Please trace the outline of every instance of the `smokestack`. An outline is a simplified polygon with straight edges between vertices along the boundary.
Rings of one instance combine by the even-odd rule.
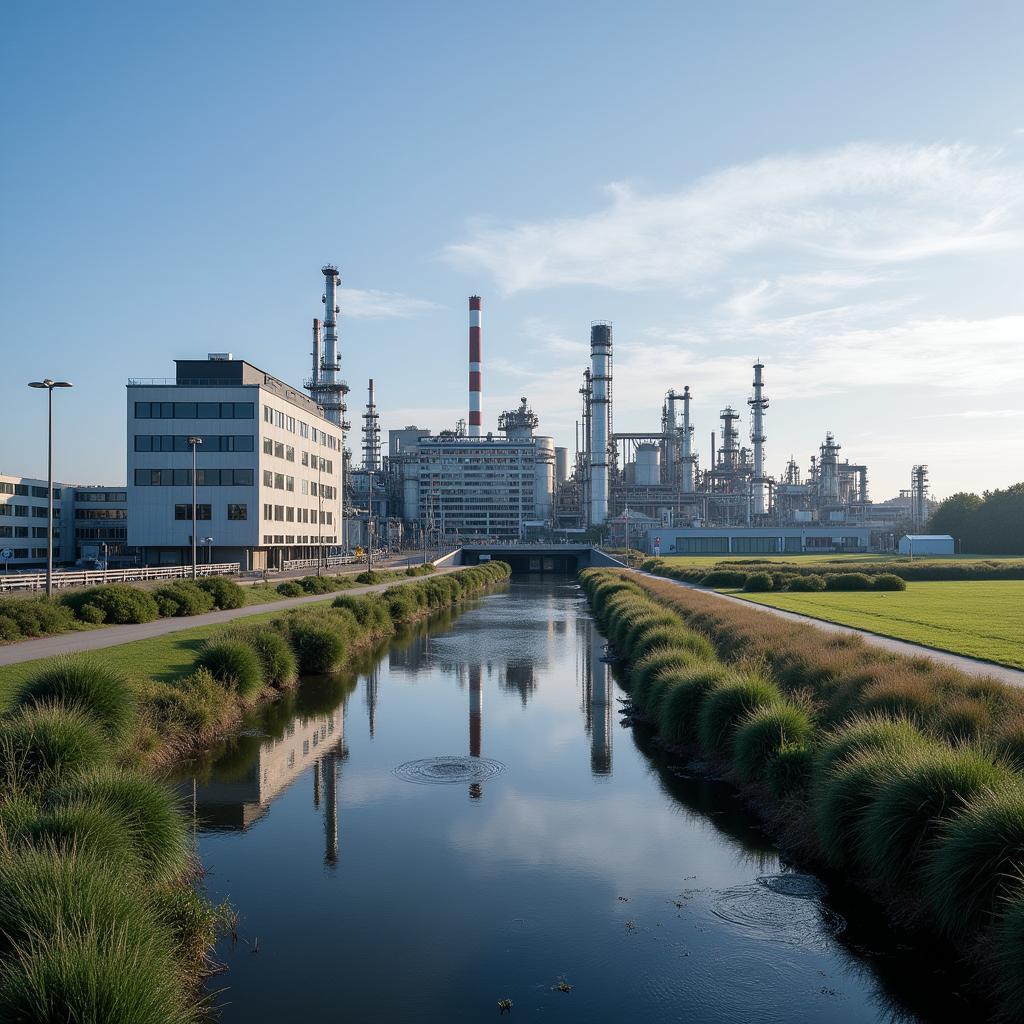
[[[751,436],[754,452],[753,480],[754,510],[755,515],[764,515],[766,511],[764,470],[764,444],[766,437],[764,430],[764,414],[768,407],[768,400],[763,394],[762,364],[758,361],[754,366],[753,396],[747,401],[752,410]]]
[[[338,349],[337,315],[340,311],[337,301],[337,290],[340,283],[340,276],[335,266],[327,265],[322,268],[325,279],[325,292],[324,296],[325,316],[323,323],[323,341],[322,382],[330,389],[337,389],[339,384],[338,375],[340,364]],[[342,420],[342,410],[340,396],[329,390],[323,403],[326,417],[332,422],[340,425]]]
[[[374,380],[370,378],[368,384],[368,398],[365,412],[363,416],[363,454],[364,468],[370,472],[380,471],[380,437],[379,418],[375,403],[375,395]]]
[[[482,299],[478,296],[470,296],[469,301],[469,420],[468,432],[470,437],[480,437],[482,432],[482,310]]]
[[[608,443],[611,430],[611,391],[612,325],[608,322],[594,321],[591,328],[591,466],[590,519],[591,525],[598,526],[603,524],[608,516],[609,483],[608,468]]]
[[[692,450],[692,428],[690,422],[690,402],[691,396],[689,386],[685,386],[683,396],[683,420],[681,442],[681,455],[682,489],[684,493],[692,493],[694,489],[694,462]]]
[[[319,319],[314,318],[312,323],[313,343],[313,348],[312,357],[313,361],[312,368],[311,385],[315,388],[319,383],[320,368],[322,360],[321,323]]]

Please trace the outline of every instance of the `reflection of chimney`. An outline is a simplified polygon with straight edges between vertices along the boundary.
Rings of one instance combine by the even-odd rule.
[[[326,810],[324,823],[325,835],[325,864],[331,867],[337,866],[338,856],[338,814],[337,791],[337,763],[336,754],[332,751],[324,755],[323,759],[326,776]]]
[[[379,683],[377,669],[376,667],[367,674],[365,685],[365,696],[368,714],[369,728],[370,737],[373,738],[375,734],[375,714],[378,697],[378,685]]]
[[[313,783],[314,789],[313,800],[315,809],[319,809],[321,800],[321,775],[322,771],[320,759],[318,759],[314,762],[313,771]]]
[[[478,664],[469,665],[470,701],[470,756],[477,758],[481,757],[482,739],[482,723],[483,705],[482,682],[482,666]],[[482,789],[479,783],[472,783],[469,790],[471,799],[479,799],[482,795]]]
[[[609,688],[610,666],[601,659],[604,652],[604,641],[597,629],[590,623],[589,680],[591,696],[590,706],[591,760],[592,775],[609,776],[612,770],[611,731],[611,704]]]

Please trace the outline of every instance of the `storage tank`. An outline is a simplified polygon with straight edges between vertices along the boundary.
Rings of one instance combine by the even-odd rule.
[[[555,481],[557,486],[563,485],[568,480],[568,449],[565,447],[555,447]]]
[[[659,486],[661,480],[660,469],[660,451],[657,445],[650,443],[645,443],[637,446],[636,452],[635,485],[639,487]]]
[[[536,436],[534,439],[536,447],[534,489],[535,515],[538,519],[549,520],[552,514],[555,476],[555,447],[553,438],[545,436]]]

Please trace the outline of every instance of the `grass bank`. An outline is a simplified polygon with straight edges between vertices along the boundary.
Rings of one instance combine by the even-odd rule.
[[[1024,668],[1024,581],[998,581],[944,582],[914,582],[903,592],[771,592],[765,594],[728,591],[749,601],[868,631],[1018,668]]]
[[[330,602],[235,622],[206,634],[187,665],[181,647],[174,656],[151,649],[149,663],[111,648],[105,660],[82,654],[40,665],[20,684],[0,722],[0,1020],[31,1024],[71,1021],[110,1024],[195,1024],[206,1015],[197,993],[216,934],[230,918],[230,909],[211,907],[196,889],[201,873],[181,809],[169,790],[151,777],[153,767],[212,739],[239,718],[243,709],[288,689],[303,672],[332,672],[399,627],[508,577],[509,566],[496,562],[429,579],[411,580],[377,595],[339,595]],[[144,674],[161,656],[177,676],[164,682]]]
[[[614,570],[586,570],[581,577],[603,631],[623,660],[633,716],[651,723],[663,743],[716,763],[740,788],[796,858],[838,873],[877,900],[900,925],[947,941],[971,958],[992,990],[1005,1020],[1018,1020],[1024,994],[1024,820],[1024,692],[876,649],[855,638],[834,636],[693,590]]]

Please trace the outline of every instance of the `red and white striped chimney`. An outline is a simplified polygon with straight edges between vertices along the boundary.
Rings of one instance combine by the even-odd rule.
[[[468,432],[470,437],[480,437],[482,430],[482,372],[481,367],[482,345],[481,331],[482,325],[482,299],[478,296],[470,296],[469,301],[469,410]]]

